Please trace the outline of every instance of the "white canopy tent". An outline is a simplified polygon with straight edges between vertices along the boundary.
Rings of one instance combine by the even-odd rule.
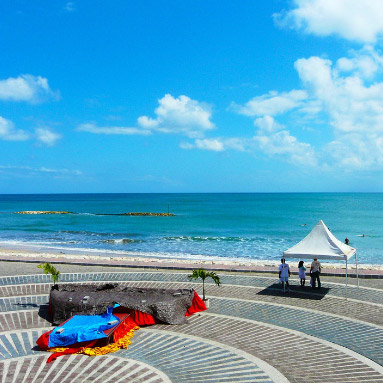
[[[355,255],[355,259],[357,282],[359,287],[359,281],[357,263],[356,249],[349,246],[338,240],[329,230],[321,219],[307,236],[297,244],[289,249],[283,252],[283,257],[289,258],[312,259],[344,260],[346,263],[346,290],[347,292],[348,274],[348,261]]]

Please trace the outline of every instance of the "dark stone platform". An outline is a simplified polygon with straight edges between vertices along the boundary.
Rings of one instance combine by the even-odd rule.
[[[54,324],[59,324],[64,321],[75,315],[99,315],[106,311],[107,307],[112,306],[116,303],[120,305],[122,310],[137,310],[152,315],[155,319],[168,324],[182,324],[187,323],[185,313],[191,305],[194,294],[194,289],[167,289],[143,288],[123,286],[116,283],[106,283],[101,285],[92,285],[66,284],[53,286],[50,292],[49,302]]]

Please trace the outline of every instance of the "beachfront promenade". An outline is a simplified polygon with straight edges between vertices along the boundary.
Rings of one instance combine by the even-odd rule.
[[[173,326],[159,325],[143,328],[137,331],[128,350],[123,350],[101,357],[74,355],[61,357],[51,364],[45,364],[48,354],[33,349],[36,339],[51,326],[45,319],[51,277],[41,273],[34,263],[0,262],[0,383],[44,382],[48,383],[83,382],[186,382],[364,382],[383,382],[383,279],[361,279],[361,287],[349,286],[347,301],[344,295],[344,277],[322,277],[322,292],[312,292],[310,288],[300,289],[296,275],[292,279],[292,292],[281,294],[275,273],[220,273],[222,287],[207,285],[207,294],[211,299],[210,308],[205,312],[191,316],[189,324]],[[100,283],[110,281],[132,286],[167,288],[193,287],[201,294],[201,284],[187,280],[188,271],[168,271],[95,266],[57,265],[61,272],[60,283]]]

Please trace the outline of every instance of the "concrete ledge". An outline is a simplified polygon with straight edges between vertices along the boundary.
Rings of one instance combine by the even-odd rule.
[[[131,262],[123,262],[100,258],[100,260],[83,260],[48,258],[41,259],[28,257],[7,257],[1,256],[0,261],[5,262],[32,263],[39,263],[48,262],[54,264],[89,266],[116,267],[144,269],[173,270],[191,270],[202,267],[207,270],[229,272],[249,273],[253,272],[260,273],[265,273],[278,275],[278,269],[265,266],[240,266],[212,264],[195,264],[176,262],[178,263],[166,262],[145,261]],[[383,271],[377,270],[359,270],[359,278],[364,279],[383,279]],[[329,270],[329,268],[320,274],[322,276],[345,277],[345,271],[341,269]],[[356,274],[353,272],[347,274],[349,278],[356,278]],[[297,271],[293,270],[292,275],[298,275]]]

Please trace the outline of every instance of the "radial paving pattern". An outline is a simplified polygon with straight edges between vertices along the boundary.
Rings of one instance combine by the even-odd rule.
[[[51,325],[44,319],[50,284],[49,276],[44,275],[0,277],[0,383],[39,382],[184,382],[383,382],[383,290],[376,288],[349,288],[349,300],[344,299],[344,286],[333,283],[324,283],[327,294],[312,294],[311,290],[301,290],[296,286],[290,294],[282,294],[275,284],[275,279],[262,276],[221,275],[222,287],[208,286],[207,291],[212,298],[210,308],[207,312],[191,316],[189,324],[177,326],[157,325],[137,331],[130,348],[102,357],[91,357],[76,355],[61,357],[56,362],[46,365],[47,354],[33,349],[36,338]],[[199,293],[200,285],[189,281],[186,273],[140,272],[97,273],[62,274],[60,283],[99,283],[107,281],[118,281],[127,285],[151,287],[195,287]]]

